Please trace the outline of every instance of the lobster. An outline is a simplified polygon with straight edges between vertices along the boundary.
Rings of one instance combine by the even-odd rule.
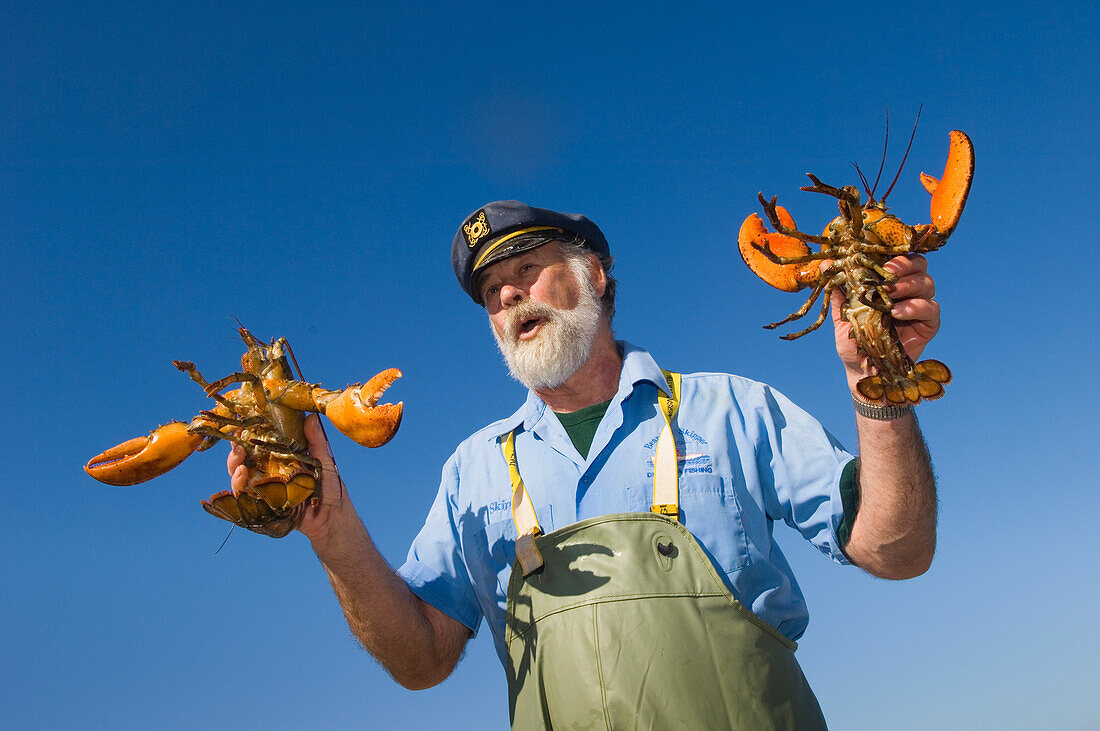
[[[793,292],[812,286],[810,297],[801,308],[784,319],[764,326],[770,330],[806,316],[819,298],[823,299],[819,316],[808,328],[780,337],[792,341],[820,327],[828,316],[832,291],[839,287],[846,297],[840,315],[851,324],[851,335],[875,371],[856,383],[859,394],[872,402],[911,405],[941,397],[953,374],[941,361],[930,359],[914,363],[901,345],[890,313],[893,303],[886,289],[897,281],[897,276],[882,267],[893,256],[935,251],[942,247],[956,228],[968,195],[974,171],[974,152],[971,140],[963,131],[950,131],[949,152],[943,175],[939,179],[922,172],[919,180],[931,195],[931,223],[909,226],[887,211],[886,200],[901,172],[901,168],[881,200],[874,199],[875,186],[871,186],[856,166],[869,200],[862,202],[859,190],[855,186],[833,187],[808,174],[812,184],[799,189],[837,198],[840,215],[828,224],[818,237],[797,230],[792,216],[772,198],[769,202],[761,192],[757,196],[775,232],[769,232],[757,214],[749,215],[740,228],[738,242],[742,258],[753,273],[779,290]],[[812,252],[809,243],[820,245],[821,251]]]
[[[341,432],[363,446],[374,448],[386,444],[396,434],[402,417],[403,404],[377,404],[382,394],[402,373],[394,368],[382,371],[364,384],[353,384],[338,392],[293,379],[287,356],[294,357],[285,338],[274,339],[268,345],[241,326],[238,332],[247,348],[241,359],[241,371],[212,382],[206,381],[191,361],[172,361],[176,368],[188,374],[217,404],[212,410],[202,411],[188,423],[174,421],[153,430],[149,435],[128,440],[93,457],[84,468],[90,476],[103,483],[120,486],[136,485],[168,472],[196,451],[205,451],[222,439],[239,445],[246,451],[245,464],[250,468],[248,484],[238,493],[222,490],[201,503],[209,514],[274,538],[286,536],[299,524],[307,502],[317,505],[321,463],[308,453],[304,429],[304,412],[324,413]],[[239,388],[221,393],[235,383]]]

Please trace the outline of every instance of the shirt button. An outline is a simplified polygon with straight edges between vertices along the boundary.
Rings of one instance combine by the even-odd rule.
[[[591,478],[586,475],[581,478],[581,483],[585,485],[587,485],[591,483]]]

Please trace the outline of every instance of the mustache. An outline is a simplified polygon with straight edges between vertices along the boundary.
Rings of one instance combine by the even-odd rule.
[[[527,299],[514,306],[507,315],[506,328],[504,335],[510,343],[518,343],[518,326],[528,319],[539,318],[549,321],[558,313],[557,309],[547,304],[533,300]]]

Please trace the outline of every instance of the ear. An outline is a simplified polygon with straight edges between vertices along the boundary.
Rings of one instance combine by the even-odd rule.
[[[590,275],[590,280],[598,297],[602,298],[606,290],[607,282],[607,276],[605,271],[598,258],[595,254],[589,253],[586,256],[586,263],[588,267]]]

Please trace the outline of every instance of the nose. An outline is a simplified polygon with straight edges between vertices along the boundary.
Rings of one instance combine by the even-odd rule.
[[[500,301],[503,307],[511,306],[519,303],[523,299],[524,295],[523,291],[519,288],[512,284],[505,284],[501,287],[500,296]]]

